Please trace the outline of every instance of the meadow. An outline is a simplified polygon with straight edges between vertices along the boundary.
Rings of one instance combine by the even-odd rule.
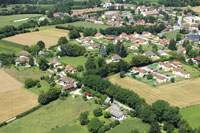
[[[200,110],[200,105],[196,105],[198,106],[193,106],[188,108],[182,109],[181,108],[180,112],[184,119],[188,121],[188,122],[192,128],[199,128],[200,126],[200,112],[199,114]]]
[[[2,40],[0,40],[0,53],[10,54],[14,54],[13,53],[17,54],[21,51],[23,50],[24,46],[19,44],[14,43]]]
[[[6,121],[12,117],[16,116],[16,115],[25,111],[33,107],[38,104],[37,100],[37,96],[33,94],[27,90],[23,89],[23,84],[15,79],[11,76],[1,69],[0,70],[0,102],[0,122]]]
[[[27,20],[25,21],[17,22],[13,22],[14,20],[18,20],[22,19],[29,18],[29,20],[37,17],[38,18],[43,15],[39,14],[21,14],[19,15],[14,15],[4,16],[0,16],[0,21],[1,19],[0,23],[0,27],[2,27],[8,25],[18,26],[24,23],[25,22],[27,22]]]
[[[36,32],[27,33],[23,34],[19,34],[11,37],[5,38],[3,40],[9,41],[11,42],[29,46],[35,44],[39,41],[41,40],[45,43],[46,47],[47,48],[48,48],[53,45],[56,45],[58,41],[59,38],[64,36],[68,38],[69,40],[68,36],[68,32],[70,31],[57,29],[51,28],[53,29],[44,30]]]
[[[196,12],[200,13],[200,6],[194,6],[196,7],[192,7],[191,9]]]
[[[0,128],[0,132],[18,133],[27,132],[31,133],[42,132],[50,132],[55,130],[52,130],[63,126],[67,129],[63,131],[61,127],[60,131],[61,129],[63,132],[67,131],[68,127],[70,127],[68,131],[72,129],[77,129],[74,131],[79,131],[82,133],[82,131],[87,131],[87,127],[82,127],[80,126],[78,121],[77,120],[79,117],[80,113],[86,111],[90,111],[97,107],[93,100],[83,101],[81,97],[73,98],[71,96],[64,100],[57,100],[47,105],[42,107],[36,111],[22,118],[11,123],[4,127]]]
[[[80,27],[81,25],[81,27],[90,28],[96,28],[97,30],[101,29],[105,29],[111,26],[105,25],[92,23],[90,22],[78,21],[78,22],[63,24],[61,25],[64,26],[72,25],[76,27]]]
[[[128,89],[132,90],[143,98],[145,99],[148,104],[151,104],[157,100],[163,100],[168,101],[171,105],[180,107],[181,108],[190,106],[200,104],[200,99],[199,94],[200,96],[200,90],[199,86],[200,78],[192,79],[185,80],[174,83],[163,85],[156,87],[152,87],[142,82],[137,80],[130,77],[120,78],[118,73],[117,75],[110,76],[109,79],[112,83],[116,84]]]
[[[83,65],[84,67],[85,62],[86,64],[87,58],[83,56],[76,57],[72,57],[64,56],[65,57],[61,57],[59,60],[61,63],[71,65],[75,67],[80,66],[78,65]]]
[[[166,38],[170,40],[176,38],[176,35],[180,32],[178,31],[171,31],[167,33],[165,33],[162,35],[167,37]],[[184,38],[184,34],[179,33],[181,34],[181,38]]]

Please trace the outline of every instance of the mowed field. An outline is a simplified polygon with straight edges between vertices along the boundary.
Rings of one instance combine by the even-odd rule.
[[[46,44],[46,48],[51,47],[49,46],[56,45],[57,43],[59,38],[64,36],[68,38],[69,40],[68,35],[68,31],[66,30],[57,29],[53,28],[54,29],[51,29],[35,32],[28,33],[16,35],[11,37],[5,38],[3,40],[9,41],[11,42],[29,46],[35,44],[39,41],[41,40]]]
[[[120,79],[119,74],[117,74],[110,77],[109,76],[109,80],[113,83],[121,86],[128,89],[132,90],[145,99],[148,104],[150,104],[160,99],[163,100],[168,101],[171,105],[180,107],[181,108],[190,106],[200,104],[200,96],[199,98],[200,92],[200,78],[193,79],[181,81],[180,82],[168,84],[156,87],[152,87],[130,77],[121,78]]]
[[[37,100],[37,96],[28,91],[29,90],[21,89],[23,88],[23,84],[15,79],[9,75],[4,71],[0,69],[0,108],[0,122],[2,122],[11,118],[12,117],[16,116],[16,115],[25,111],[33,107],[38,104]]]
[[[11,54],[16,53],[14,54],[18,54],[21,50],[22,51],[24,47],[24,45],[22,45],[10,42],[2,40],[0,40],[0,53]]]
[[[196,12],[200,13],[200,6],[194,6],[196,7],[192,7],[191,9]]]

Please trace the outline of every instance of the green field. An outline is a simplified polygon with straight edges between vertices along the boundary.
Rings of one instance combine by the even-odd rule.
[[[29,90],[38,95],[42,92],[40,91],[49,91],[47,90],[51,87],[50,86],[46,81],[42,80],[40,81],[41,87],[39,88],[36,86],[32,88],[29,89]]]
[[[86,111],[90,111],[97,107],[99,105],[94,104],[94,100],[89,100],[86,102],[82,100],[82,97],[78,97],[74,99],[70,96],[65,101],[57,100],[45,106],[44,106],[38,110],[20,119],[15,121],[4,127],[0,128],[0,132],[5,133],[41,133],[53,131],[55,131],[51,129],[56,128],[63,127],[64,125],[64,129],[63,132],[69,131],[74,130],[74,132],[79,131],[81,132],[79,133],[86,132],[86,127],[81,127],[78,122],[77,120],[79,116],[80,113]]]
[[[83,65],[84,67],[85,62],[86,64],[87,58],[83,56],[76,57],[72,57],[64,56],[66,57],[61,57],[59,60],[60,62],[66,64],[71,65],[75,67],[77,67],[79,65]]]
[[[177,37],[175,36],[180,32],[178,31],[170,31],[172,32],[165,33],[162,35],[167,37],[166,38],[170,40]],[[181,37],[184,38],[184,34],[181,34]]]
[[[11,25],[18,26],[23,23],[27,21],[18,22],[14,23],[13,21],[15,20],[26,19],[24,18],[29,18],[29,20],[32,18],[43,16],[40,14],[24,14],[22,15],[16,15],[4,16],[0,16],[0,21],[1,19],[0,23],[0,27],[6,26],[7,25]]]
[[[0,53],[10,54],[14,54],[13,53],[17,54],[21,51],[23,50],[24,46],[19,44],[14,43],[2,40],[0,40]]]
[[[81,27],[90,28],[95,28],[99,30],[101,27],[101,29],[105,29],[111,26],[105,25],[92,23],[90,22],[86,22],[80,21],[78,22],[63,24],[62,25],[62,26],[66,26],[71,25],[78,27],[83,26]]]
[[[180,110],[180,112],[183,117],[183,119],[187,120],[191,127],[196,128],[200,127],[200,105],[196,105],[198,106],[194,106],[183,109]]]
[[[146,131],[148,131],[149,127],[149,125],[144,123],[139,119],[135,118],[130,118],[126,119],[122,121],[121,121],[120,125],[114,128],[107,132],[110,133],[131,133],[131,130],[137,129],[140,133],[142,133]]]

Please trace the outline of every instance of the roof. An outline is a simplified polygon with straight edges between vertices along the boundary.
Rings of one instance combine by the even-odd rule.
[[[105,39],[110,40],[115,40],[113,39],[115,38],[111,37],[107,36],[109,37],[105,37]]]
[[[136,43],[131,46],[139,47],[141,45],[138,43]]]
[[[175,66],[181,65],[183,64],[177,61],[173,61],[172,64],[176,65]]]
[[[63,86],[62,89],[64,91],[74,87],[74,85],[72,84],[68,84],[70,85]]]
[[[121,56],[120,56],[116,54],[113,56],[112,55],[112,59],[117,60],[121,60],[122,59]]]
[[[30,61],[28,57],[20,57],[15,60],[15,61],[20,62],[24,62],[22,61],[26,62],[29,62]]]
[[[107,97],[105,101],[103,102],[107,104],[108,103],[112,100],[111,99],[110,97]]]
[[[100,33],[97,33],[96,32],[95,37],[97,37],[104,36]]]
[[[93,44],[88,47],[96,48],[100,46],[99,44]]]
[[[160,13],[157,11],[148,11],[143,13],[147,14],[145,15],[158,15]]]
[[[175,68],[174,67],[173,71],[179,72],[185,75],[189,74],[189,73],[181,69]]]
[[[70,82],[71,83],[75,81],[75,80],[66,76],[62,76],[60,80],[64,82]]]
[[[139,68],[138,69],[139,72],[144,74],[148,72],[143,69]]]
[[[127,37],[128,35],[124,32],[119,35],[122,37]]]
[[[200,57],[195,57],[194,59],[198,61],[200,61]]]
[[[156,54],[154,52],[150,51],[146,51],[144,54],[147,56],[155,56]]]
[[[74,67],[70,65],[66,65],[65,69],[68,71],[73,71],[75,68]]]
[[[57,59],[52,59],[54,60],[50,61],[50,64],[56,64],[58,62]]]
[[[156,77],[157,79],[164,80],[165,78],[165,77],[155,73],[151,73],[153,77]]]
[[[30,55],[30,53],[26,51],[21,51],[19,54],[19,56],[26,56]]]
[[[124,114],[120,111],[120,110],[117,105],[113,105],[111,106],[106,110],[112,114],[110,115],[114,115],[113,116],[118,118]]]
[[[84,94],[88,96],[92,96],[92,94],[88,92],[84,92]]]

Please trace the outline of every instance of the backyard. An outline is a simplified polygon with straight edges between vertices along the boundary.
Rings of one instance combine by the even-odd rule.
[[[85,62],[86,64],[87,58],[83,56],[76,57],[72,57],[64,56],[65,57],[61,57],[59,60],[61,63],[71,65],[75,67],[80,66],[78,65],[83,65],[84,67]]]

